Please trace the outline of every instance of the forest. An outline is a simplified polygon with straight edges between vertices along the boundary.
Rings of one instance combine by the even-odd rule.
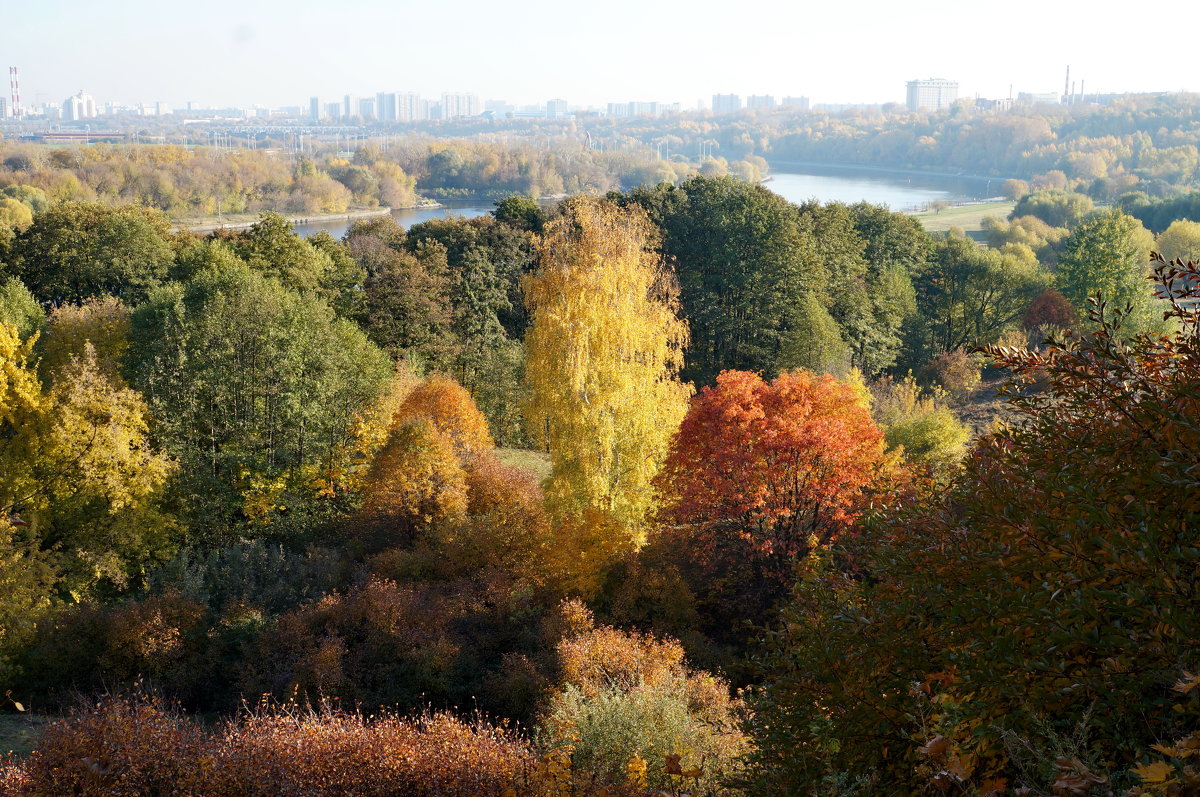
[[[1025,186],[1009,219],[989,219],[981,238],[925,232],[914,218],[871,204],[790,203],[751,180],[687,171],[624,178],[614,159],[571,162],[557,205],[535,202],[529,183],[506,182],[490,216],[432,220],[403,230],[388,216],[355,221],[343,238],[299,236],[270,209],[247,231],[175,231],[167,214],[219,195],[248,208],[322,185],[347,202],[440,179],[365,147],[347,161],[227,156],[164,147],[57,150],[47,157],[5,144],[0,189],[0,681],[8,714],[44,718],[31,749],[0,760],[3,795],[1039,795],[1189,795],[1200,789],[1200,665],[1196,653],[1200,510],[1200,223],[1186,197],[1133,196],[1101,208],[1081,185]],[[422,156],[473,168],[488,152],[469,142]],[[523,171],[501,157],[492,176]]]

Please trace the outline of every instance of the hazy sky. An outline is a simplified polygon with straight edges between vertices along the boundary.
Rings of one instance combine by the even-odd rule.
[[[1200,90],[1200,66],[1193,48],[1200,7],[1192,0],[973,3],[969,0],[880,1],[798,0],[670,0],[516,0],[321,0],[0,0],[0,66],[20,66],[24,102],[59,101],[83,87],[101,102],[163,101],[179,107],[190,100],[209,105],[306,105],[310,95],[332,102],[347,93],[414,90],[427,96],[458,90],[524,104],[561,96],[576,105],[635,100],[707,104],[713,93],[807,95],[817,102],[903,102],[906,79],[942,76],[960,81],[960,96],[1002,97],[1013,91],[1062,91],[1066,64],[1090,92]]]

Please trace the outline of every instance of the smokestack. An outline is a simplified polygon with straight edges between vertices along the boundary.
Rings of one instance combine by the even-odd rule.
[[[1064,83],[1063,100],[1064,104],[1068,102],[1069,97],[1070,79],[1070,66],[1067,64]]]
[[[1075,84],[1076,83],[1072,82],[1071,87],[1071,93],[1070,97],[1071,101],[1070,104],[1074,105],[1075,99]]]

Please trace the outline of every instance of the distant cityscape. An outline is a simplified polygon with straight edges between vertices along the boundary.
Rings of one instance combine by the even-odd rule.
[[[304,106],[211,108],[190,102],[180,109],[162,102],[127,104],[99,103],[83,89],[59,103],[40,103],[23,106],[20,97],[19,69],[10,66],[10,96],[0,96],[0,120],[41,120],[49,122],[80,122],[103,116],[177,117],[187,121],[285,118],[315,124],[401,123],[472,118],[497,119],[567,119],[579,116],[625,118],[670,116],[685,111],[681,104],[652,101],[611,102],[602,107],[572,105],[567,99],[555,98],[533,105],[519,105],[496,99],[482,100],[474,93],[442,93],[438,98],[426,98],[415,92],[378,92],[372,96],[344,95],[338,100],[312,96]],[[959,82],[939,77],[907,81],[904,107],[911,112],[941,112],[959,105],[985,110],[1038,105],[1074,105],[1085,101],[1082,81],[1077,92],[1068,67],[1063,92],[1023,92],[1003,98],[959,97]],[[812,104],[807,96],[748,95],[715,93],[708,104],[698,99],[694,109],[720,115],[767,110],[778,107],[833,112],[884,107],[877,104]],[[1113,95],[1088,100],[1100,103]]]

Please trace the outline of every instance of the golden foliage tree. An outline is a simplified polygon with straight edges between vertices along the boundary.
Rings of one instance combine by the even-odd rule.
[[[678,379],[688,335],[686,325],[677,317],[678,289],[672,275],[649,249],[651,227],[643,213],[591,199],[577,199],[568,204],[562,217],[548,223],[539,247],[539,268],[526,281],[525,291],[533,322],[526,341],[528,354],[526,377],[530,391],[526,414],[531,434],[548,447],[554,468],[545,485],[549,512],[560,523],[598,511],[613,518],[640,542],[642,521],[655,501],[651,481],[664,459],[670,439],[685,414],[691,387]]]
[[[119,358],[128,347],[131,324],[129,309],[117,298],[107,296],[90,299],[81,305],[65,304],[56,307],[49,315],[46,328],[40,340],[42,373],[51,374],[66,364],[74,356],[83,356],[86,343],[91,343],[95,351],[97,364],[106,375],[123,385],[124,381],[119,376]]]
[[[469,392],[452,379],[436,375],[429,378],[410,392],[396,413],[394,421],[397,425],[421,418],[426,419],[452,440],[457,453],[464,457],[490,451],[494,445],[485,417],[479,410]]]
[[[427,418],[418,418],[394,428],[387,442],[379,452],[365,481],[363,511],[367,531],[373,538],[367,541],[370,548],[412,542],[444,523],[457,523],[465,518],[467,507],[467,489],[466,474],[456,453],[452,438]]]
[[[19,512],[30,524],[30,533],[45,550],[57,549],[74,589],[90,586],[101,579],[123,588],[150,563],[169,554],[174,523],[158,510],[159,498],[176,465],[152,447],[148,439],[147,406],[139,394],[103,372],[91,342],[55,370],[50,390],[43,391],[29,353],[34,341],[18,343],[14,326],[0,325],[0,489],[0,517]]]

